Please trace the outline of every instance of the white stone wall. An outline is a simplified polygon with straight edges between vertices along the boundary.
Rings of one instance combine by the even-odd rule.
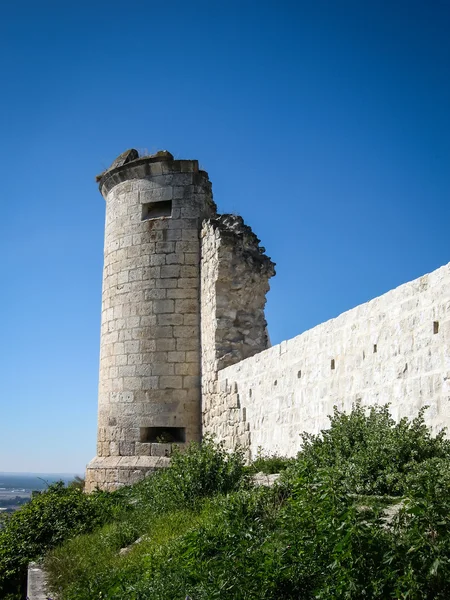
[[[251,455],[255,455],[260,446],[264,452],[293,456],[300,448],[299,432],[305,431],[316,433],[330,424],[327,415],[332,414],[333,406],[349,411],[355,401],[360,400],[367,405],[390,402],[392,415],[396,418],[416,416],[419,409],[425,405],[431,405],[424,416],[434,432],[450,425],[450,264],[416,280],[403,285],[367,303],[357,307],[292,339],[219,371],[216,392],[210,399],[210,408],[205,431],[214,433],[230,447],[241,441],[243,432],[248,432]]]

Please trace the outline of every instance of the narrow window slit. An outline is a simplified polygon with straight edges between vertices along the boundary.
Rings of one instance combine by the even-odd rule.
[[[377,353],[377,344],[374,344],[373,347],[373,353]]]
[[[334,370],[335,368],[335,359],[331,359],[331,370]]]
[[[142,214],[141,219],[142,221],[162,217],[172,217],[172,203],[171,199],[166,201],[162,201],[149,203],[142,205]]]
[[[185,432],[185,428],[179,427],[140,427],[140,441],[146,443],[183,443],[186,441]]]
[[[434,321],[433,324],[433,334],[437,334],[439,331],[439,323],[438,321]]]

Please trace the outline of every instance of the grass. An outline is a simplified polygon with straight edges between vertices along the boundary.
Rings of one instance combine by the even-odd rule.
[[[88,598],[99,597],[111,587],[111,572],[114,572],[113,590],[122,581],[132,581],[137,575],[142,576],[148,568],[149,557],[165,551],[171,544],[205,520],[204,514],[184,509],[153,517],[148,516],[142,521],[142,512],[138,512],[129,519],[110,524],[93,533],[72,539],[66,545],[55,550],[47,557],[46,568],[52,576],[52,587],[54,592],[68,598]],[[129,546],[129,551],[125,554],[120,554],[120,550]],[[80,587],[83,591],[80,597]]]

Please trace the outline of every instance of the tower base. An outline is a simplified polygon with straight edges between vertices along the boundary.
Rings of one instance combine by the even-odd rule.
[[[110,456],[106,457],[95,457],[87,466],[85,487],[85,491],[89,493],[97,489],[108,491],[112,491],[124,486],[134,484],[160,469],[168,467],[170,463],[170,458],[163,456]]]

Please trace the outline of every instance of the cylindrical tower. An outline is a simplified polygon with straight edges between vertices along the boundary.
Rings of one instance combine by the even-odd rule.
[[[216,213],[207,173],[199,170],[197,160],[175,160],[168,151],[140,158],[134,149],[124,153],[98,178],[100,190],[106,201],[106,213],[102,307],[97,456],[87,467],[86,489],[110,489],[139,480],[149,471],[164,465],[173,443],[182,444],[199,439],[201,431],[200,386],[200,305],[199,297],[200,267],[200,246],[199,235],[202,220]]]

